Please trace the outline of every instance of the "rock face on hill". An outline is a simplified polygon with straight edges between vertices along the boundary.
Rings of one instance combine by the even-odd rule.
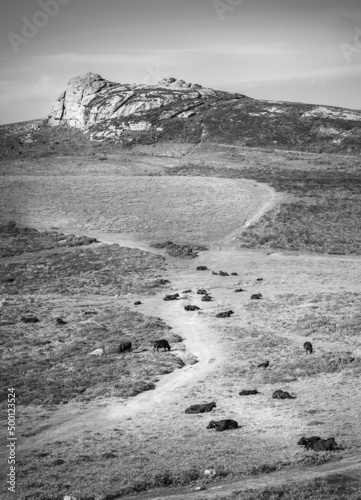
[[[99,74],[89,73],[71,79],[68,83],[66,90],[59,95],[57,100],[52,104],[48,118],[50,125],[58,125],[64,123],[82,130],[89,130],[93,125],[106,120],[120,119],[131,116],[135,118],[134,122],[117,123],[112,131],[125,129],[134,130],[147,130],[151,128],[151,123],[139,120],[140,115],[148,110],[157,109],[172,104],[172,109],[163,113],[163,118],[168,118],[180,115],[187,117],[193,113],[193,109],[208,99],[234,99],[236,95],[226,92],[214,91],[214,90],[173,78],[165,78],[155,85],[129,84],[121,84],[110,82],[102,78]]]

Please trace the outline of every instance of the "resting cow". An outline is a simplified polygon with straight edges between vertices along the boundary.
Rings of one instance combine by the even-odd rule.
[[[153,352],[156,348],[157,352],[159,352],[159,348],[163,348],[165,352],[166,348],[169,352],[171,349],[171,348],[167,340],[165,339],[160,339],[162,340],[157,340],[153,341],[153,348],[154,346]]]
[[[231,274],[232,276],[236,276],[239,275],[235,272],[232,272]]]
[[[137,301],[133,304],[136,305],[141,305],[142,304],[141,301]]]
[[[177,292],[176,294],[168,295],[167,295],[162,299],[165,301],[177,300],[179,298],[179,294]]]
[[[226,272],[220,271],[219,274],[221,276],[228,276],[230,275]]]
[[[209,269],[205,266],[199,266],[195,269],[199,271],[201,271]]]
[[[225,318],[230,317],[231,314],[235,314],[234,313],[232,310],[228,310],[230,311],[223,312],[216,314],[215,318]]]
[[[257,368],[264,368],[264,369],[268,368],[269,364],[270,364],[268,360],[267,361],[258,365]]]
[[[119,350],[119,354],[124,354],[126,350],[127,351],[130,353],[132,350],[132,343],[130,341],[127,341],[120,343]]]
[[[219,273],[212,271],[212,275],[218,275]]]
[[[238,424],[236,421],[229,419],[225,420],[215,421],[212,421],[208,424],[207,429],[215,428],[216,431],[221,432],[226,430],[230,430],[238,428]]]
[[[187,311],[194,311],[199,310],[201,309],[197,306],[193,305],[187,305],[183,308]]]
[[[300,438],[300,439],[297,444],[300,446],[305,446],[306,449],[311,449],[315,443],[315,442],[320,440],[321,438],[317,436],[312,436],[308,438],[304,437]]]
[[[338,445],[333,437],[329,437],[331,438],[317,440],[313,445],[311,449],[318,452],[321,451],[332,451],[336,449]]]
[[[311,354],[313,352],[313,348],[311,342],[305,342],[303,346],[306,351],[306,355],[309,354]]]
[[[275,399],[294,399],[297,397],[291,395],[286,391],[281,390],[277,390],[273,393],[272,398]]]
[[[197,294],[203,295],[207,295],[207,291],[204,289],[198,289],[197,292]]]
[[[260,293],[256,293],[258,294],[253,294],[251,295],[251,299],[253,299],[257,300],[262,298],[262,294]]]
[[[210,297],[207,293],[206,295],[203,295],[202,299],[201,297],[201,301],[210,301],[212,300],[211,295]]]
[[[190,414],[203,413],[207,412],[211,412],[213,408],[217,407],[216,403],[215,402],[211,402],[211,403],[202,404],[198,404],[190,406],[190,407],[185,410],[185,413]]]
[[[257,391],[259,390],[241,390],[243,391],[239,392],[239,395],[244,396],[250,395],[261,394]]]
[[[236,288],[235,292],[243,292],[246,291],[241,288],[237,289]]]

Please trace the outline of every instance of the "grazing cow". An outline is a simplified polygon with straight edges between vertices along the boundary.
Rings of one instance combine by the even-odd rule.
[[[59,317],[58,316],[55,320],[57,324],[61,326],[67,324],[68,322]]]
[[[194,311],[199,310],[201,309],[197,306],[193,305],[187,305],[183,308],[187,311]]]
[[[260,293],[256,293],[258,294],[253,294],[251,295],[251,299],[253,299],[257,300],[262,298],[262,294]]]
[[[190,414],[203,413],[207,412],[211,412],[213,408],[217,407],[216,403],[215,402],[211,402],[211,403],[202,404],[198,404],[190,406],[190,407],[185,410],[185,413]]]
[[[129,341],[124,341],[126,342],[121,342],[119,348],[119,354],[124,354],[126,350],[127,351],[130,353],[132,350],[132,343]]]
[[[163,300],[166,301],[177,300],[179,298],[179,294],[177,293],[175,294],[169,295],[169,294],[164,297]]]
[[[203,295],[201,299],[201,301],[211,301],[212,299],[212,297],[207,294],[205,295]]]
[[[215,318],[225,318],[230,317],[231,314],[235,314],[234,313],[232,310],[228,310],[230,311],[223,312],[216,314]]]
[[[236,421],[229,419],[225,420],[215,421],[212,421],[208,424],[207,429],[215,428],[216,431],[221,432],[226,430],[230,430],[238,428],[238,424]]]
[[[338,445],[333,437],[329,437],[331,438],[317,440],[313,445],[311,449],[318,452],[321,451],[332,451],[336,449]]]
[[[257,391],[259,390],[241,390],[243,391],[239,392],[239,395],[244,396],[259,394],[261,394]]]
[[[281,390],[277,390],[273,393],[272,398],[275,399],[294,399],[297,397],[291,395],[286,391]]]
[[[201,271],[203,271],[209,269],[205,266],[198,266],[196,269],[196,270]]]
[[[267,361],[258,365],[257,368],[262,368],[266,369],[269,365],[270,364],[268,360]]]
[[[190,293],[193,291],[189,289],[190,290],[186,290],[182,292],[183,294]]]
[[[220,271],[219,274],[221,276],[228,276],[230,275],[226,272]]]
[[[207,295],[207,291],[204,289],[198,289],[197,292],[197,294],[206,295]]]
[[[25,323],[36,323],[40,321],[37,317],[21,317],[21,321]]]
[[[141,301],[137,301],[133,304],[136,305],[141,305],[142,304]]]
[[[312,448],[316,441],[319,441],[321,438],[317,436],[313,436],[309,438],[304,437],[300,438],[300,439],[297,444],[300,446],[305,446],[305,447],[307,450]]]
[[[263,278],[258,278],[255,280],[259,282],[263,281]]]
[[[218,275],[219,273],[212,271],[212,275]]]
[[[231,274],[232,276],[236,276],[239,275],[235,272],[232,272]]]
[[[171,349],[171,348],[167,340],[163,339],[159,340],[157,340],[153,341],[153,348],[154,346],[153,352],[156,348],[157,352],[159,352],[159,348],[163,348],[165,352],[166,348],[169,352]]]
[[[236,288],[235,292],[243,292],[246,291],[241,288],[237,289]]]
[[[311,354],[313,352],[313,348],[311,342],[305,342],[303,346],[306,351],[306,355],[309,354]]]

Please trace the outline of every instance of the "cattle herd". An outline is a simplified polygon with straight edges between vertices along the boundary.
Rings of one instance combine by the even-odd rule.
[[[334,438],[323,439],[317,436],[313,436],[308,438],[303,437],[298,441],[298,445],[303,446],[308,450],[319,451],[332,451],[339,448]],[[215,429],[215,431],[220,432],[239,428],[239,424],[235,420],[229,419],[216,421],[211,420],[207,426],[207,429]],[[217,408],[217,404],[214,402],[197,404],[192,405],[185,410],[185,414],[199,414],[211,412],[213,408]],[[166,339],[153,340],[153,351],[163,348],[163,352],[167,350],[170,351],[171,347]],[[274,399],[296,399],[296,396],[292,395],[286,391],[280,390],[276,390],[271,397]],[[132,343],[129,341],[120,342],[119,350],[119,354],[123,354],[126,352],[132,352]],[[257,389],[245,389],[239,392],[239,396],[247,396],[261,394]],[[197,294],[202,296],[202,301],[211,301],[212,298],[205,289],[198,289]],[[215,314],[215,318],[228,318],[235,313],[231,310]],[[165,295],[163,301],[171,301],[181,299],[179,293]],[[312,354],[314,349],[310,341],[303,344],[306,354]],[[186,305],[183,310],[190,311],[199,311],[200,307],[193,305]],[[271,363],[267,360],[256,367],[258,368],[267,369]],[[228,272],[220,271],[218,272],[212,271],[212,275],[229,276]],[[258,300],[262,298],[262,293],[251,294],[251,299]],[[195,269],[199,271],[205,271],[209,269],[205,266],[199,266]],[[182,292],[184,294],[193,292],[189,289]],[[234,292],[243,292],[243,289],[239,288]],[[237,276],[237,273],[231,272],[230,276]],[[141,301],[137,301],[133,305],[140,305]],[[263,281],[263,278],[257,278],[257,282]],[[24,322],[29,321],[22,318]]]

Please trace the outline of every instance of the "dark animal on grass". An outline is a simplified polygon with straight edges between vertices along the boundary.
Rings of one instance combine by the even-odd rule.
[[[236,276],[239,275],[235,272],[232,272],[231,274],[232,276]]]
[[[244,396],[260,394],[258,391],[259,390],[241,390],[243,391],[239,392],[239,395]]]
[[[263,281],[263,278],[257,278],[256,281],[261,282],[259,281]]]
[[[136,305],[141,305],[142,304],[141,301],[137,301],[133,304]]]
[[[167,295],[162,299],[165,301],[177,300],[179,298],[179,294],[177,292],[176,294],[168,295]]]
[[[163,348],[164,352],[167,348],[168,351],[172,350],[167,340],[163,339],[162,339],[160,340],[153,341],[153,347],[154,347],[153,351],[156,350],[159,352],[159,348]]]
[[[21,321],[25,323],[36,323],[40,321],[37,317],[21,317]]]
[[[297,444],[300,446],[305,446],[306,449],[311,449],[315,443],[315,442],[320,440],[321,438],[317,436],[312,436],[308,438],[304,437],[300,438],[300,439]]]
[[[211,301],[212,299],[212,297],[208,295],[203,295],[201,299],[201,301]]]
[[[187,311],[196,311],[201,309],[197,306],[193,305],[187,305],[183,308]]]
[[[159,285],[164,285],[168,283],[170,283],[170,281],[165,279],[161,279],[157,278],[156,280]]]
[[[59,317],[58,316],[55,320],[57,324],[61,326],[67,324],[67,321],[66,321]]]
[[[303,346],[306,351],[306,354],[311,354],[313,352],[313,348],[311,342],[305,342]]]
[[[130,353],[132,350],[132,343],[130,341],[127,341],[120,343],[119,350],[119,354],[124,354],[127,350]]]
[[[286,391],[281,390],[277,390],[273,393],[272,398],[275,399],[294,399],[297,397],[291,395]]]
[[[232,316],[230,315],[235,313],[231,310],[228,311],[224,312],[223,312],[216,314],[215,318],[226,318]]]
[[[251,299],[253,299],[257,300],[262,298],[262,294],[260,293],[256,293],[258,294],[253,294],[251,295]]]
[[[209,269],[205,266],[198,266],[196,269],[196,270],[201,271],[203,271]]]
[[[243,292],[246,291],[241,288],[237,289],[236,288],[235,292]]]
[[[217,407],[216,403],[214,402],[210,402],[212,403],[200,404],[196,404],[191,406],[185,410],[185,413],[190,414],[203,413],[207,412],[211,412],[213,408]]]
[[[212,271],[212,275],[218,275],[219,273]]]
[[[193,291],[189,289],[190,290],[186,290],[182,292],[183,294],[190,293]]]
[[[318,452],[321,451],[332,451],[336,449],[338,445],[333,437],[329,437],[331,438],[317,440],[313,445],[311,449]]]
[[[238,428],[238,424],[236,421],[229,419],[225,420],[215,421],[212,421],[208,424],[207,429],[210,429],[215,428],[216,431],[221,432],[226,430],[230,430]]]
[[[257,368],[264,368],[264,369],[268,368],[269,364],[270,364],[268,360],[267,361],[258,365]]]
[[[220,271],[219,274],[221,276],[228,276],[230,275],[226,272]]]
[[[207,291],[204,289],[198,289],[197,292],[197,294],[203,295],[207,295]]]

